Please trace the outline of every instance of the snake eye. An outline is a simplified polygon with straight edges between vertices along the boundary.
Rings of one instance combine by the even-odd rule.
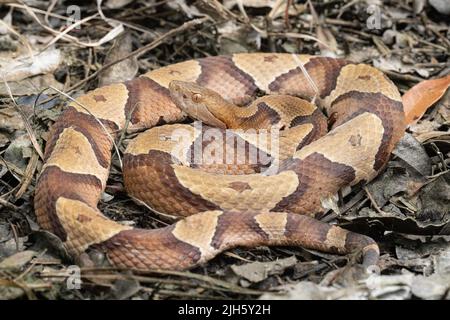
[[[198,103],[202,101],[202,95],[198,93],[194,93],[192,96],[192,101],[196,103]]]

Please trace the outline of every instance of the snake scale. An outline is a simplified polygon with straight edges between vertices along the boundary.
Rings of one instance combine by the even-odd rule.
[[[378,263],[379,247],[371,238],[317,220],[324,211],[324,203],[344,187],[370,181],[384,168],[395,145],[404,133],[405,123],[401,97],[395,85],[380,71],[366,64],[356,64],[345,60],[318,56],[265,53],[245,53],[228,56],[214,56],[174,64],[154,70],[132,80],[95,89],[72,102],[52,126],[46,146],[44,164],[35,192],[35,210],[39,225],[61,238],[68,252],[75,257],[88,252],[101,252],[112,265],[128,268],[188,269],[205,262],[225,250],[238,246],[289,245],[342,254],[361,251],[363,265],[369,266]],[[280,150],[276,170],[270,174],[263,174],[261,165],[243,164],[199,164],[193,162],[193,145],[209,146],[200,139],[207,126],[197,131],[191,124],[182,124],[188,114],[222,130],[258,121],[265,128],[277,122],[287,129],[289,137],[279,143],[289,151]],[[97,207],[108,178],[114,139],[125,129],[132,132],[148,129],[128,144],[123,160],[124,183],[130,195],[145,202],[156,211],[183,217],[178,222],[163,228],[146,230],[119,223],[104,216]],[[171,138],[175,132],[180,132],[184,142],[179,145],[179,156],[172,156],[171,151],[177,142]],[[294,99],[304,107],[296,111],[284,100]],[[319,108],[293,97],[314,99]],[[241,135],[247,150],[254,147],[251,140]],[[238,107],[250,102],[262,94],[268,95],[246,107]],[[242,112],[241,121],[236,121],[236,113]],[[209,99],[214,107],[206,105]],[[280,112],[280,103],[286,112]]]

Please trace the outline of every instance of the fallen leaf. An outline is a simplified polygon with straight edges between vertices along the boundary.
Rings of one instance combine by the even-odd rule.
[[[436,273],[441,274],[450,274],[450,244],[447,243],[447,247],[442,249],[434,258],[435,266]]]
[[[99,80],[99,86],[105,86],[113,83],[117,83],[126,81],[131,79],[135,77],[138,71],[138,66],[137,61],[135,56],[134,56],[115,64],[111,67],[107,69],[100,73]],[[105,60],[105,64],[111,63],[120,59],[128,55],[132,50],[132,38],[129,33],[125,33],[116,40],[112,48],[107,56]]]
[[[11,93],[15,96],[31,95],[36,94],[37,88],[47,88],[51,86],[59,90],[63,90],[64,85],[57,81],[52,73],[47,73],[49,74],[38,75],[27,78],[23,80],[7,82],[8,88],[4,82],[0,81],[0,96],[9,96],[8,86],[11,91]]]
[[[407,124],[412,124],[416,122],[421,118],[428,108],[436,102],[443,96],[450,85],[450,75],[445,76],[447,77],[437,79],[427,80],[421,82],[410,89],[404,94],[402,98],[406,120]]]
[[[392,153],[405,162],[419,173],[424,176],[431,175],[431,161],[424,148],[412,135],[407,133],[400,141],[395,148]]]
[[[231,268],[236,274],[252,282],[256,283],[261,281],[265,279],[270,275],[279,274],[283,273],[286,268],[293,267],[297,263],[297,259],[293,256],[288,258],[287,258],[269,262],[254,262],[242,265],[232,265]]]
[[[416,216],[419,221],[431,221],[436,222],[447,221],[450,217],[450,172],[447,172],[429,183],[422,189],[419,196],[420,202],[419,210]]]
[[[411,64],[404,63],[401,59],[396,57],[392,57],[388,58],[381,57],[373,60],[373,65],[378,68],[384,71],[392,71],[397,72],[403,74],[411,74],[415,73],[419,74],[422,78],[428,78],[430,73],[428,69],[416,67],[415,65]],[[379,44],[385,46],[380,39]],[[377,37],[373,39],[378,39]]]
[[[381,208],[395,197],[402,196],[412,197],[428,181],[426,176],[431,171],[429,158],[424,153],[421,146],[417,146],[405,144],[397,149],[395,154],[402,154],[398,151],[403,151],[402,158],[391,162],[386,170],[367,185],[367,188],[374,202]],[[417,156],[416,152],[420,153]]]
[[[0,132],[0,148],[3,148],[10,140],[9,136],[5,134]],[[0,171],[0,178],[2,175],[1,173],[5,173],[1,170]]]
[[[282,292],[271,292],[263,294],[260,298],[262,300],[274,300],[278,299],[301,300],[334,300],[353,299],[400,300],[409,299],[413,296],[423,299],[440,299],[444,298],[449,288],[449,281],[450,277],[449,273],[435,273],[429,276],[416,275],[405,269],[398,275],[378,275],[374,274],[350,286],[342,287],[338,288],[315,283],[308,281],[304,281],[294,284],[283,285],[276,288]]]
[[[2,74],[5,81],[19,81],[34,75],[51,73],[57,68],[62,60],[62,56],[60,50],[54,49],[50,49],[37,54],[32,57],[24,55],[13,59],[4,59],[0,62],[2,66],[0,69],[0,74]]]
[[[293,285],[286,285],[279,288],[285,291],[281,293],[274,293],[270,292],[263,294],[260,298],[260,300],[322,300],[327,299],[330,295],[336,291],[336,289],[322,286],[309,281],[303,281]]]
[[[250,37],[254,37],[254,42],[257,43],[261,41],[255,37],[261,37],[258,33],[250,29],[246,26],[237,25],[234,21],[229,21],[218,26],[218,31],[219,35],[218,39],[220,46],[220,53],[227,55],[237,53],[243,53],[251,51],[251,46],[246,42]]]
[[[46,250],[46,254],[52,255],[63,260],[67,261],[71,261],[70,256],[65,248],[61,239],[55,235],[49,232],[44,230],[35,231],[30,234],[30,241],[35,244],[30,248],[38,252]]]
[[[364,63],[365,61],[374,59],[379,56],[379,52],[373,47],[364,46],[361,49],[352,51],[344,58],[350,61],[352,61],[356,63]]]
[[[21,268],[30,261],[35,255],[36,257],[36,251],[27,250],[25,251],[19,252],[10,256],[6,258],[2,261],[0,263],[0,269],[13,269],[17,270]]]
[[[436,9],[439,12],[446,15],[450,15],[450,3],[447,1],[449,0],[429,0],[430,5]]]
[[[396,243],[395,250],[397,259],[389,258],[391,266],[404,267],[411,271],[413,271],[425,276],[429,276],[434,273],[450,273],[446,268],[448,267],[450,260],[446,260],[450,257],[450,249],[449,236],[434,237],[432,241],[422,236],[412,236],[412,238],[403,234],[390,233],[392,237],[389,238],[390,243]]]
[[[32,147],[31,142],[27,134],[21,131],[17,131],[17,136],[14,138],[6,149],[4,155],[5,160],[9,161],[18,167],[24,170],[27,165],[28,159],[32,153]]]
[[[24,290],[23,290],[20,288],[12,286],[12,283],[10,286],[2,285],[0,282],[0,294],[1,300],[10,300],[17,299],[24,295],[25,294]]]
[[[411,285],[412,294],[417,297],[427,300],[436,300],[444,298],[445,295],[450,285],[450,274],[444,275],[439,275],[435,274],[429,277],[425,277],[420,275],[415,277],[413,282]]]
[[[134,279],[118,279],[114,284],[111,289],[113,295],[115,299],[119,300],[123,300],[131,298],[134,295],[140,291],[141,287],[138,281]]]
[[[421,221],[412,217],[402,215],[396,212],[388,211],[387,205],[382,208],[383,212],[379,212],[365,207],[358,212],[345,215],[345,221],[352,221],[352,228],[361,232],[371,230],[373,233],[377,230],[380,232],[390,230],[401,233],[420,235],[434,235],[439,234],[444,227],[449,221]]]
[[[0,239],[0,260],[3,258],[10,256],[17,252],[24,250],[24,244],[27,239],[27,237],[19,237],[17,240],[13,238],[9,239],[3,239],[5,238]]]
[[[16,108],[8,107],[7,108],[1,109],[0,110],[0,127],[1,129],[9,132],[13,132],[16,130],[25,130],[25,126],[22,118]]]

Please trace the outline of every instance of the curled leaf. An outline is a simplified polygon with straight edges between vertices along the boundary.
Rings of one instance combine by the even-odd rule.
[[[422,117],[426,110],[443,96],[450,85],[450,75],[446,75],[448,76],[438,79],[426,80],[417,84],[405,93],[402,98],[406,120],[407,124],[412,124]]]

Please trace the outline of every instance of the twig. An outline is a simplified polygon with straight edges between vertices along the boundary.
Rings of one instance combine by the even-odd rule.
[[[367,195],[370,200],[371,203],[379,214],[386,215],[386,213],[381,209],[373,198],[367,187],[368,186],[364,186],[363,188]]]
[[[239,10],[243,16],[245,20],[245,21],[249,22],[250,20],[246,12],[244,7],[243,2],[242,0],[237,0],[236,2]]]
[[[67,89],[68,92],[72,91],[90,80],[94,78],[101,72],[108,68],[112,67],[114,65],[131,57],[135,56],[137,57],[158,46],[166,39],[173,36],[178,33],[186,30],[192,27],[200,24],[208,20],[208,17],[198,19],[190,20],[179,27],[171,30],[164,34],[160,36],[156,39],[150,43],[112,62],[105,64],[101,68],[79,82]]]
[[[43,153],[40,146],[37,141],[36,137],[30,124],[27,117],[23,111],[20,107],[16,102],[12,94],[11,89],[8,84],[5,78],[3,78],[3,81],[8,92],[8,94],[14,105],[16,109],[19,113],[21,117],[24,122],[26,130],[29,136],[33,146],[38,154],[41,158],[43,160],[44,158]]]
[[[420,82],[424,79],[411,75],[407,74],[403,74],[389,70],[383,69],[381,70],[390,77],[397,80],[409,81],[416,82]]]
[[[38,259],[44,256],[44,255],[47,251],[47,249],[44,249],[36,258],[32,260],[29,267],[27,268],[19,275],[13,280],[18,281],[20,280],[31,272],[31,271],[35,266],[36,265],[38,260],[34,260],[37,259]]]
[[[45,13],[44,20],[47,24],[48,25],[50,25],[49,18],[49,17],[51,14],[51,13],[58,1],[59,0],[51,0],[50,5],[49,4],[48,8]]]
[[[138,205],[142,205],[143,206],[153,213],[154,213],[164,218],[169,220],[173,223],[180,219],[180,216],[177,216],[168,214],[158,211],[150,206],[150,205],[132,196],[130,196],[134,202],[135,201]],[[168,225],[167,223],[154,218],[152,218],[163,224]]]
[[[228,282],[217,279],[211,277],[190,272],[163,270],[150,270],[134,269],[118,268],[112,267],[110,268],[84,268],[81,270],[82,274],[89,272],[112,271],[130,271],[134,273],[141,274],[149,274],[170,275],[174,276],[185,277],[205,282],[217,286],[228,289],[233,292],[245,294],[260,295],[265,292],[251,289],[243,288]]]
[[[21,185],[18,191],[16,192],[15,197],[17,199],[21,198],[22,196],[25,192],[33,179],[34,173],[37,167],[38,161],[39,158],[37,153],[33,152],[33,153],[29,161],[22,178]]]
[[[315,93],[315,95],[312,100],[312,102],[313,104],[316,98],[316,97],[320,95],[319,89],[313,80],[310,76],[303,64],[298,58],[296,54],[292,54],[293,58],[297,63],[302,71],[302,72],[313,90]]]
[[[22,176],[24,175],[24,171],[20,168],[18,167],[14,164],[6,160],[2,157],[0,157],[1,162],[3,162],[5,166],[12,175],[19,181],[21,180],[16,176],[16,174]]]
[[[283,33],[285,32],[269,32],[271,33],[267,33],[267,36],[279,37],[296,38],[307,40],[311,40],[316,42],[319,43],[324,46],[328,49],[332,50],[330,46],[324,42],[315,37],[310,35],[297,33],[289,32]]]
[[[36,15],[31,8],[26,5],[23,5],[22,9],[25,9],[32,18],[43,28],[47,31],[57,36],[61,34],[61,32],[54,30],[41,22],[39,18]],[[67,41],[75,43],[79,45],[87,47],[94,46],[98,46],[98,44],[96,43],[87,43],[79,41],[77,38],[66,34],[63,34],[62,39],[66,40]],[[95,17],[99,14],[95,14],[91,17],[89,17],[82,20],[91,19]]]
[[[15,210],[15,211],[19,210],[19,208],[1,197],[0,198],[0,206],[3,206],[9,209]]]
[[[47,11],[32,7],[28,8],[36,13],[44,15],[44,19],[47,23],[48,17],[46,20],[45,16],[49,16],[55,18],[66,21],[72,21],[72,19],[71,18]],[[145,33],[149,33],[153,34],[152,31],[139,26],[134,25],[134,24],[119,20],[111,18],[107,18],[110,20],[115,22],[120,23],[129,28],[135,30]],[[7,4],[10,8],[25,9],[25,6],[23,5],[18,4],[14,3],[9,3],[11,4]],[[139,10],[135,10],[135,12],[137,11]],[[88,22],[87,25],[89,26]],[[165,1],[160,1],[163,2]]]
[[[95,15],[91,16],[90,16],[71,24],[63,31],[58,33],[55,38],[54,38],[48,43],[44,47],[41,51],[42,52],[44,51],[59,40],[63,38],[71,31],[75,28],[86,22],[87,22],[95,18],[97,16]]]

